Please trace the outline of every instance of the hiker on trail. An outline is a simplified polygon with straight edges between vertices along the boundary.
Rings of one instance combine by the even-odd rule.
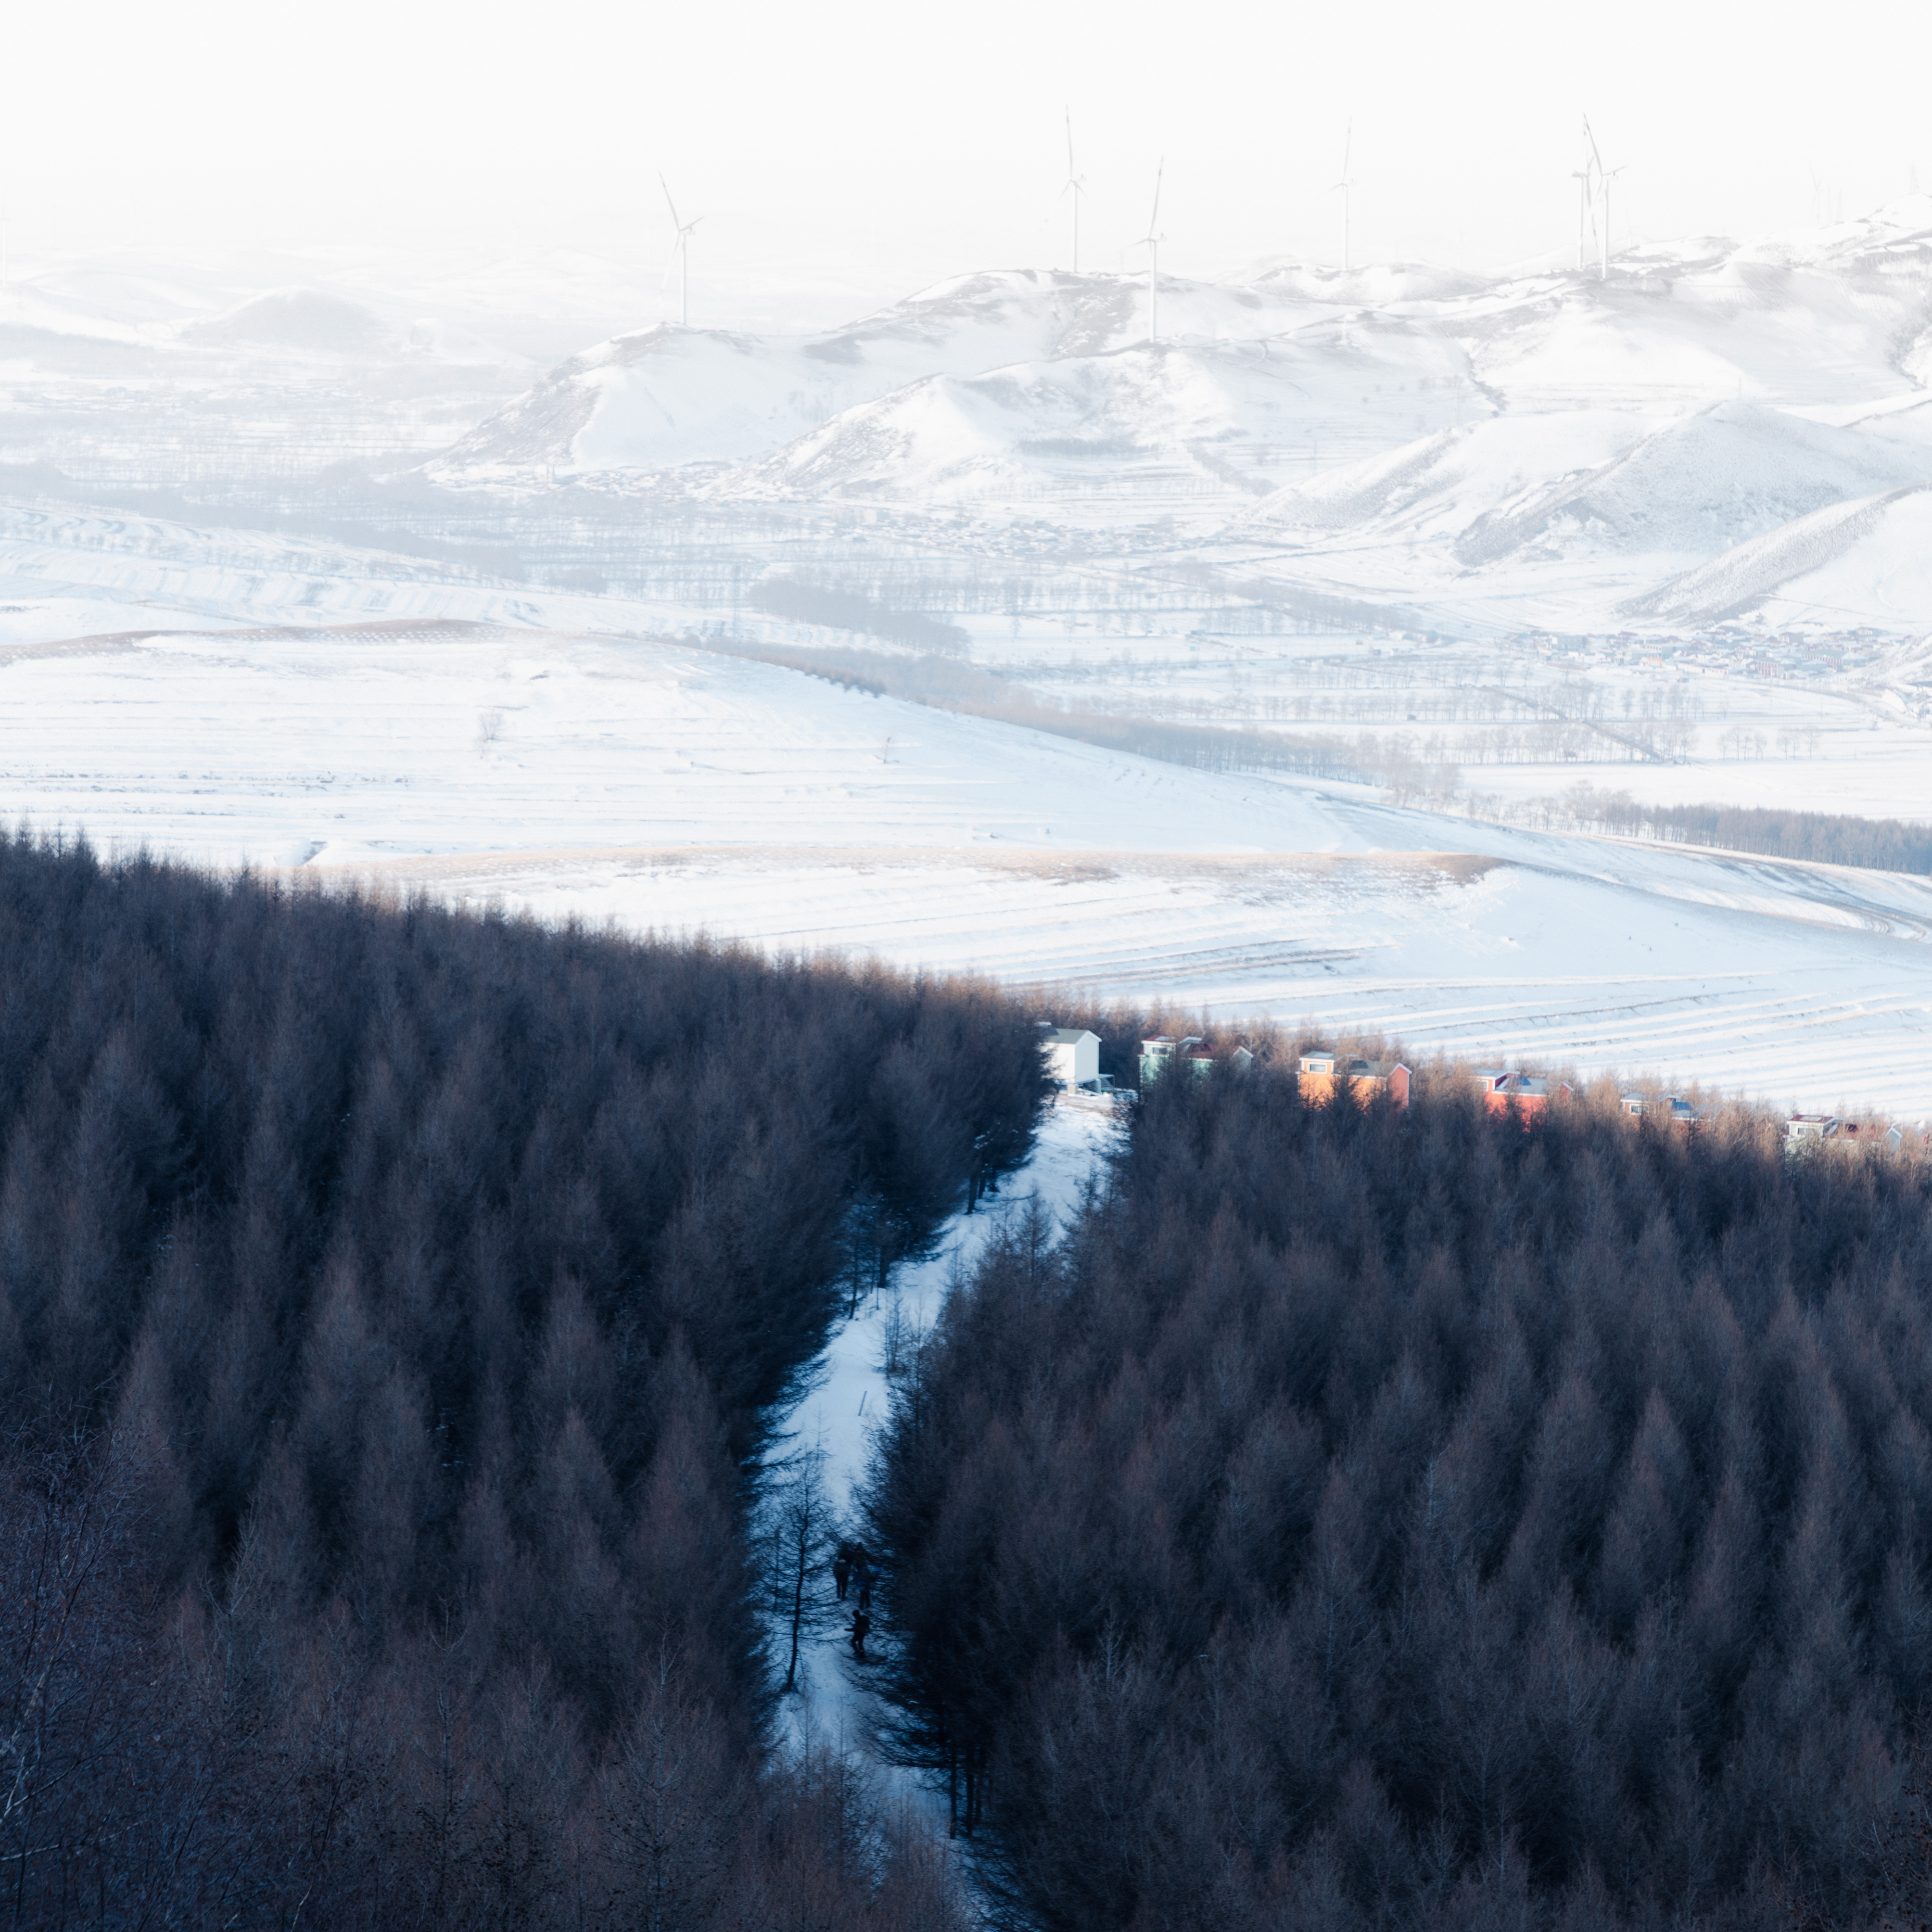
[[[852,1561],[853,1576],[858,1586],[858,1606],[862,1612],[869,1610],[874,1574],[872,1562],[863,1546],[860,1544],[854,1549]]]
[[[872,1626],[872,1620],[862,1608],[856,1611],[853,1620],[850,1642],[855,1658],[862,1664],[867,1661],[864,1648],[865,1639]]]
[[[848,1541],[841,1541],[838,1546],[835,1557],[833,1571],[837,1598],[842,1602],[846,1600],[849,1580],[852,1566],[853,1546]]]

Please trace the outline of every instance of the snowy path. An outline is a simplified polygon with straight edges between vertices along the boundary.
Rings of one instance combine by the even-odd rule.
[[[890,1384],[882,1368],[888,1324],[896,1307],[908,1332],[928,1328],[936,1320],[952,1282],[968,1274],[1000,1226],[1036,1197],[1063,1230],[1118,1132],[1112,1113],[1090,1102],[1062,1102],[1046,1110],[1033,1156],[977,1213],[954,1216],[929,1259],[898,1270],[891,1288],[834,1331],[813,1386],[785,1422],[780,1452],[817,1446],[825,1453],[825,1489],[841,1527],[850,1522],[854,1494],[864,1476],[874,1430],[888,1411]],[[863,1751],[870,1729],[861,1670],[849,1655],[849,1619],[825,1627],[810,1639],[801,1665],[800,1692],[782,1702],[780,1721],[794,1746],[818,1742],[843,1751]],[[821,1576],[819,1586],[826,1600],[832,1597],[830,1578]]]

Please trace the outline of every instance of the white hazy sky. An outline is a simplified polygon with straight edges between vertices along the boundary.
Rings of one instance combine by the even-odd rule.
[[[694,0],[686,4],[489,0],[46,0],[10,8],[0,157],[16,256],[137,247],[595,249],[658,273],[670,241],[657,173],[702,221],[693,258],[693,321],[730,322],[733,296],[760,281],[889,296],[970,266],[1064,264],[1070,247],[1062,109],[1070,105],[1088,202],[1083,265],[1114,268],[1147,224],[1156,162],[1166,157],[1163,267],[1206,276],[1274,254],[1337,256],[1341,147],[1352,117],[1357,257],[1414,255],[1497,268],[1574,238],[1581,116],[1588,111],[1619,182],[1618,233],[1757,232],[1809,224],[1820,207],[1815,176],[1854,214],[1932,178],[1932,7],[1910,3],[1640,0],[1588,10],[1535,0],[1386,0],[1376,6],[1232,0],[990,0],[948,8],[886,0]]]

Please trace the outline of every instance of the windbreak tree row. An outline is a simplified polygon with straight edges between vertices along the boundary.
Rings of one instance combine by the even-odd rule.
[[[1262,1070],[1153,1088],[1106,1192],[1057,1248],[1036,1226],[1002,1240],[920,1354],[874,1463],[867,1540],[882,1562],[895,1750],[952,1792],[953,1820],[1016,1924],[1043,1928],[1756,1928],[1921,1923],[1926,1834],[1910,1789],[1932,1676],[1932,1253],[1923,1167],[1849,1150],[1787,1160],[1768,1121],[1739,1113],[1689,1136],[1580,1101],[1526,1128],[1429,1083],[1408,1112],[1303,1106],[1292,1077]]]
[[[874,1279],[1028,1151],[1043,1078],[1028,1019],[985,989],[286,890],[14,839],[0,842],[0,1495],[8,1651],[0,1687],[0,1922],[29,1924],[577,1925],[741,1923],[769,1896],[809,1899],[826,1925],[946,1922],[944,1876],[916,1841],[874,1818],[839,1767],[768,1775],[760,1756],[769,1686],[741,1532],[769,1414],[815,1353],[853,1279]]]

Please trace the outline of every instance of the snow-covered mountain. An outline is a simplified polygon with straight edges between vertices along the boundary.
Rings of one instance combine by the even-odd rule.
[[[1628,250],[1607,271],[1550,271],[1494,280],[1406,263],[1341,272],[1275,260],[1218,284],[1020,270],[958,278],[826,335],[780,338],[666,327],[615,338],[571,358],[428,466],[431,478],[456,487],[686,475],[712,502],[926,506],[1094,528],[1169,516],[1197,542],[1219,527],[1231,553],[1265,553],[1269,572],[1340,590],[1453,601],[1504,584],[1531,621],[1554,622],[1580,596],[1597,612],[1705,609],[1711,600],[1686,577],[1744,546],[1750,556],[1710,592],[1730,607],[1761,580],[1786,525],[1793,558],[1810,554],[1808,518],[1932,481],[1932,197],[1916,197],[1857,224],[1743,245],[1712,237]]]
[[[849,327],[820,337],[775,338],[665,326],[610,339],[567,360],[535,387],[463,439],[429,468],[439,480],[470,482],[511,478],[530,471],[652,471],[688,464],[731,462],[759,458],[846,409],[935,374],[967,375],[1058,352],[1062,342],[1125,326],[1132,290],[1031,272],[962,278]]]
[[[1340,530],[1373,543],[1412,544],[1435,538],[1459,565],[1474,568],[1512,559],[1564,559],[1584,556],[1707,559],[1823,508],[1881,491],[1932,482],[1932,449],[1880,439],[1753,404],[1726,403],[1671,419],[1603,409],[1511,413],[1438,434],[1281,489],[1256,507],[1240,527],[1256,538],[1327,542]]]
[[[1858,223],[1743,244],[1711,237],[1628,249],[1608,266],[1485,278],[1408,262],[1350,269],[1266,260],[1220,282],[1018,269],[957,277],[829,332],[786,335],[668,326],[614,333],[541,374],[518,344],[553,340],[573,301],[588,324],[646,299],[633,269],[590,258],[469,266],[444,287],[428,272],[388,288],[324,264],[265,257],[247,272],[134,260],[48,268],[16,287],[0,314],[0,436],[8,462],[148,487],[341,473],[470,492],[458,518],[492,518],[491,493],[508,488],[524,514],[541,514],[553,487],[636,486],[754,512],[941,514],[980,527],[1024,520],[1090,551],[1110,526],[1198,550],[1289,589],[1498,623],[1574,629],[1755,605],[1810,556],[1818,514],[1932,483],[1932,197],[1913,197]],[[1932,622],[1898,570],[1877,565],[1886,622]]]
[[[1409,332],[1327,321],[1261,342],[1166,342],[1012,364],[980,376],[928,377],[838,414],[711,493],[1016,506],[1053,503],[1094,514],[1163,492],[1204,498],[1220,514],[1306,466],[1321,449],[1384,442],[1467,406],[1455,345]]]
[[[998,496],[1036,472],[1025,445],[1082,441],[1139,458],[1148,447],[1228,430],[1234,441],[1292,444],[1298,452],[1364,433],[1381,442],[1424,427],[1430,410],[1412,406],[1426,387],[1442,414],[1466,359],[1439,330],[1349,305],[1309,280],[1276,274],[1253,286],[1162,280],[1157,291],[1160,344],[1150,344],[1149,290],[1141,278],[1017,270],[959,278],[822,337],[777,338],[664,327],[613,339],[574,357],[430,466],[439,481],[512,481],[533,472],[649,472],[689,464],[760,463],[847,416],[830,445],[802,448],[753,484],[844,494],[857,484],[894,496],[922,488],[935,469],[980,470]],[[1220,404],[1184,405],[1176,422],[1134,370],[1078,372],[1070,366],[1155,346],[1198,353],[1206,381],[1230,392]],[[915,393],[938,378],[958,383],[998,375],[983,396],[942,388],[939,398]],[[932,442],[936,410],[955,421],[960,440],[950,453]],[[896,445],[911,466],[902,474],[880,458]],[[850,438],[859,454],[820,460]]]

